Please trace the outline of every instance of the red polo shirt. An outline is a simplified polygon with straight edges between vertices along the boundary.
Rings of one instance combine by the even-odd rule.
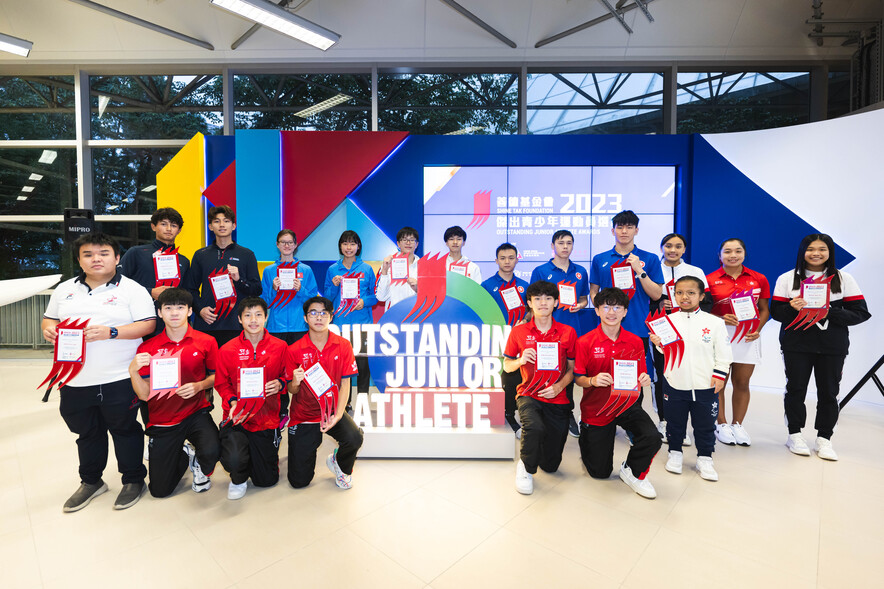
[[[768,281],[765,276],[744,266],[742,273],[735,279],[727,274],[723,267],[706,276],[708,286],[706,293],[707,297],[711,296],[714,304],[711,313],[717,316],[721,316],[732,313],[730,302],[730,296],[736,292],[751,290],[756,307],[759,299],[769,299],[771,295]]]
[[[358,372],[352,347],[348,340],[329,331],[328,340],[321,351],[310,340],[309,333],[296,342],[289,346],[286,363],[286,375],[290,381],[293,371],[299,367],[306,369],[319,362],[334,384],[341,386],[342,379],[356,375]],[[307,387],[301,387],[297,394],[292,396],[290,412],[290,425],[305,423],[319,423],[321,416],[320,405],[315,395]]]
[[[576,376],[593,377],[601,373],[611,374],[613,369],[612,362],[614,358],[639,360],[639,375],[646,372],[644,343],[641,338],[621,328],[618,340],[610,340],[600,326],[581,337],[577,342],[577,350],[574,372]],[[584,387],[580,405],[582,422],[595,426],[604,426],[615,420],[613,415],[597,415],[609,400],[612,392],[612,386],[604,387]]]
[[[170,340],[165,330],[159,334],[143,343],[137,348],[137,353],[149,353],[152,357],[163,351],[169,355],[180,351],[181,385],[203,380],[216,369],[216,361],[218,347],[215,339],[188,326],[186,334],[180,342]],[[148,400],[148,420],[147,427],[158,426],[174,426],[197,411],[210,406],[204,390],[185,400],[175,393],[158,399]],[[142,377],[149,378],[150,370],[149,364],[138,372]]]
[[[215,387],[222,399],[223,419],[228,419],[231,401],[238,398],[239,368],[248,368],[263,367],[265,384],[275,379],[281,379],[287,383],[286,372],[286,342],[273,336],[265,329],[263,338],[256,347],[246,338],[244,332],[221,347],[215,383]],[[252,432],[278,428],[280,421],[280,395],[276,394],[266,397],[261,409],[242,424],[243,428]]]
[[[575,347],[577,339],[576,331],[571,327],[553,320],[550,329],[544,333],[540,332],[533,320],[513,327],[508,339],[504,352],[505,356],[512,359],[518,358],[525,349],[536,349],[536,342],[558,342],[559,366],[558,377],[552,382],[557,382],[567,370],[567,360],[575,360]],[[551,399],[537,397],[536,394],[525,394],[524,392],[531,382],[535,374],[535,363],[528,363],[521,366],[522,383],[517,387],[517,394],[521,396],[529,396],[543,402],[558,404],[567,404],[568,400],[564,389],[555,397]]]

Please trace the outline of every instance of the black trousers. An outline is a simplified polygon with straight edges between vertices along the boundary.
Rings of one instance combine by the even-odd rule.
[[[686,432],[688,417],[690,415],[698,456],[711,457],[714,450],[715,440],[715,429],[718,413],[718,395],[713,388],[691,391],[678,390],[667,385],[664,402],[667,416],[667,427],[666,431],[670,451],[681,451]]]
[[[626,463],[635,477],[640,477],[647,472],[656,454],[662,445],[662,441],[653,422],[637,402],[610,423],[602,426],[591,425],[581,422],[579,444],[582,461],[591,477],[596,478],[608,478],[613,470],[613,456],[616,427],[621,426],[633,435],[633,444],[628,453]]]
[[[221,452],[220,462],[230,475],[231,483],[242,484],[250,478],[256,487],[272,487],[279,481],[278,453],[281,436],[277,428],[252,432],[239,425],[232,426],[228,424],[221,428],[220,433]]]
[[[356,355],[356,362],[358,371],[357,380],[357,385],[355,391],[351,386],[350,405],[355,404],[355,395],[358,393],[368,393],[371,380],[368,358],[366,354],[367,338],[367,333],[361,331],[361,343],[360,354]]]
[[[563,450],[568,434],[569,419],[572,411],[567,404],[555,404],[544,402],[525,396],[519,396],[516,401],[522,426],[520,457],[528,473],[535,474],[538,466],[546,472],[555,472],[561,463]]]
[[[501,375],[503,388],[505,397],[505,417],[508,422],[513,423],[515,418],[517,391],[517,386],[522,383],[521,371],[509,372],[503,371]]]
[[[845,356],[803,353],[799,352],[783,352],[786,378],[786,390],[784,398],[784,406],[789,434],[799,433],[806,423],[806,411],[805,400],[810,377],[812,371],[815,378],[818,399],[814,426],[819,437],[830,439],[838,419],[839,411],[838,398]]]
[[[314,477],[317,451],[322,441],[322,434],[319,423],[304,423],[290,427],[288,431],[288,480],[292,487],[297,488],[307,487]],[[339,446],[336,458],[339,467],[346,474],[352,474],[357,453],[363,442],[363,432],[348,414],[344,413],[341,419],[330,429],[326,433],[338,442]]]
[[[664,376],[665,360],[663,354],[656,349],[656,347],[652,346],[653,360],[656,376],[656,381],[654,389],[654,394],[657,414],[660,421],[665,421],[665,404],[664,400],[665,388],[668,386]]]
[[[220,447],[218,429],[207,407],[189,416],[176,425],[165,427],[151,426],[146,433],[150,438],[149,483],[148,487],[152,496],[160,498],[171,496],[189,466],[187,453],[183,449],[185,440],[190,441],[195,450],[196,458],[203,473],[207,476],[211,475],[219,459]]]
[[[88,484],[96,484],[101,478],[108,461],[108,432],[113,439],[115,455],[123,484],[143,482],[147,473],[142,460],[144,445],[144,438],[141,424],[137,422],[138,402],[129,379],[105,384],[81,387],[65,386],[60,389],[60,413],[70,431],[78,435],[79,476],[82,482]]]

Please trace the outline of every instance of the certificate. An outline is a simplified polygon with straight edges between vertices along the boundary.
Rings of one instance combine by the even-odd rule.
[[[233,297],[235,293],[232,281],[229,275],[227,273],[209,277],[214,296],[216,301]]]
[[[341,300],[353,300],[359,298],[360,282],[359,278],[350,278],[342,277],[341,286]]]
[[[559,342],[537,342],[536,353],[536,364],[537,370],[559,370]]]
[[[177,255],[173,254],[161,254],[154,256],[154,260],[156,273],[156,281],[180,279],[179,269]]]
[[[163,390],[176,389],[182,386],[181,379],[180,356],[160,356],[152,357],[150,361],[150,387],[152,391],[159,391]]]
[[[676,300],[675,289],[675,285],[674,280],[666,284],[667,293],[671,304],[673,309],[679,308],[679,306]]]
[[[318,362],[305,371],[305,379],[318,399],[324,393],[332,387],[332,382],[329,376],[321,365]]]
[[[638,370],[639,360],[631,360],[613,359],[613,381],[612,389],[620,391],[634,391],[638,390]]]
[[[624,290],[635,289],[634,271],[631,265],[627,265],[623,266],[612,266],[611,271],[613,288],[614,287]]]
[[[665,346],[681,339],[679,334],[672,323],[668,316],[664,316],[648,321],[648,325],[652,332],[661,339],[661,347]]]
[[[807,303],[806,307],[813,309],[822,309],[829,307],[830,293],[830,287],[828,282],[820,283],[805,283],[801,284],[801,291],[800,296]]]
[[[449,268],[449,272],[450,271],[465,277],[467,276],[467,266],[463,265],[456,264],[452,264]]]
[[[240,382],[239,399],[259,398],[265,396],[264,367],[252,367],[250,368],[240,368]]]
[[[571,306],[576,305],[577,301],[576,292],[576,287],[573,285],[558,283],[559,295],[559,304],[565,306]]]
[[[280,280],[280,286],[279,290],[294,290],[294,280],[298,277],[297,268],[277,268],[277,275]]]
[[[80,362],[84,360],[83,356],[85,349],[85,335],[83,329],[57,328],[56,351],[56,355],[55,360],[59,362]]]
[[[409,276],[409,268],[407,256],[394,256],[391,260],[391,280],[406,280]]]
[[[515,286],[502,289],[499,291],[506,307],[509,312],[523,307],[523,302]]]
[[[732,310],[738,321],[746,321],[754,319],[758,317],[757,309],[753,297],[751,296],[743,296],[730,299]]]

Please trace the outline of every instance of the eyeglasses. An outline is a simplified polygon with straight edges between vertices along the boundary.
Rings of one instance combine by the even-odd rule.
[[[279,241],[277,242],[279,245],[286,246],[294,246],[296,242],[292,241]]]
[[[404,238],[400,240],[401,243],[410,244],[416,243],[418,239],[411,237],[407,237],[409,238]]]
[[[321,318],[325,318],[329,316],[328,312],[324,310],[319,311],[317,310],[311,310],[306,314],[312,318],[321,317]]]
[[[624,308],[623,306],[615,306],[605,305],[601,307],[603,311],[607,313],[610,312],[620,312],[625,309]]]

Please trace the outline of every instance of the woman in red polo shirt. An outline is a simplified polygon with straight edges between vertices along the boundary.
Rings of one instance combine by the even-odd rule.
[[[750,397],[749,382],[755,366],[761,362],[760,332],[770,317],[769,309],[770,289],[766,277],[744,266],[746,247],[742,239],[731,238],[722,242],[719,251],[721,267],[707,276],[708,291],[713,301],[712,313],[722,318],[726,323],[729,337],[732,341],[733,360],[729,376],[733,388],[732,400],[733,422],[729,424],[726,417],[724,389],[719,394],[719,409],[716,436],[720,442],[729,445],[750,446],[751,439],[742,424],[748,409]],[[745,307],[740,305],[743,292],[751,296],[751,304]],[[742,337],[734,342],[734,333],[742,332]],[[739,313],[747,325],[740,326]],[[757,319],[757,328],[751,327]]]

